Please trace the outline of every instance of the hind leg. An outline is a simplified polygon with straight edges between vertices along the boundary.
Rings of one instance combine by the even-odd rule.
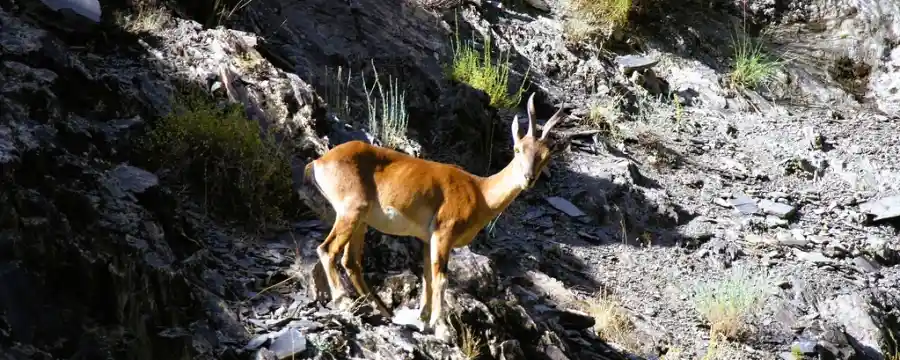
[[[393,314],[378,295],[373,293],[363,277],[362,258],[364,246],[364,237],[367,226],[361,222],[354,231],[351,239],[346,245],[342,260],[342,264],[347,272],[352,284],[359,295],[364,298],[367,298],[374,302],[378,311],[387,318],[392,318]]]
[[[330,232],[323,243],[317,247],[317,253],[325,272],[329,287],[332,302],[338,302],[347,295],[340,280],[337,265],[337,257],[351,239],[355,228],[360,226],[359,211],[338,215]]]

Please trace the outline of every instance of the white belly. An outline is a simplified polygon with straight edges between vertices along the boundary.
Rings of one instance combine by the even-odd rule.
[[[427,240],[428,238],[430,224],[424,224],[424,226],[417,224],[409,218],[392,207],[385,207],[373,206],[368,215],[368,225],[374,228],[380,232],[397,236],[412,236]]]

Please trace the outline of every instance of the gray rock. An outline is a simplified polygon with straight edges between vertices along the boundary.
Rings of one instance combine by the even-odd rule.
[[[523,352],[521,348],[521,344],[516,340],[507,340],[502,342],[499,346],[499,354],[498,358],[501,360],[525,360],[527,359]]]
[[[544,199],[552,206],[558,210],[572,217],[580,217],[587,215],[583,211],[567,200],[559,197],[548,197]]]
[[[98,0],[41,0],[44,4],[54,11],[68,10],[85,17],[98,23],[101,19],[101,8]]]
[[[875,235],[871,235],[867,237],[864,251],[882,264],[888,266],[893,265],[900,262],[900,249],[892,247],[891,242],[884,238]]]
[[[253,360],[280,360],[275,353],[265,348],[262,348],[257,351],[253,356]]]
[[[818,264],[828,264],[833,263],[833,260],[829,258],[820,252],[808,252],[797,249],[793,249],[793,253],[798,259]]]
[[[869,358],[884,358],[882,350],[886,340],[882,331],[885,325],[884,320],[885,315],[870,302],[867,297],[859,293],[839,295],[832,299],[820,302],[817,307],[823,318],[833,321],[844,327],[846,334],[853,339],[851,343],[858,352]]]
[[[800,352],[804,354],[816,354],[816,346],[817,346],[816,342],[808,339],[802,339],[794,342],[791,346],[792,349],[796,349]]]
[[[18,161],[18,151],[16,147],[11,132],[13,131],[8,126],[0,125],[0,165]]]
[[[797,360],[793,353],[791,352],[780,352],[779,355],[780,359],[783,360]]]
[[[765,213],[777,216],[782,219],[787,218],[793,215],[796,210],[796,208],[790,205],[779,203],[766,199],[762,199],[757,204],[760,209]]]
[[[659,59],[654,59],[646,56],[636,55],[624,55],[620,56],[617,56],[614,60],[618,66],[620,71],[622,71],[626,76],[631,74],[633,72],[652,68],[654,66],[658,63]]]
[[[566,310],[557,310],[553,311],[553,314],[558,317],[558,323],[565,328],[569,329],[578,330],[587,329],[593,327],[596,321],[593,317],[585,313],[574,310],[568,309]]]
[[[537,9],[544,11],[550,11],[551,9],[547,3],[543,0],[526,0],[527,4]]]
[[[263,334],[255,337],[248,342],[244,347],[245,350],[255,350],[259,348],[265,344],[270,338],[269,334]]]
[[[741,213],[745,215],[749,215],[756,214],[759,209],[755,200],[742,193],[734,195],[734,199],[729,200],[729,203],[737,210]]]
[[[878,271],[880,267],[878,264],[870,260],[864,256],[858,256],[853,259],[853,264],[863,272],[868,273],[873,273]]]
[[[561,349],[555,345],[548,345],[543,353],[551,360],[570,360]]]
[[[801,248],[807,245],[810,242],[801,235],[799,237],[795,234],[791,232],[785,231],[780,231],[775,235],[779,243],[783,245],[790,246],[799,247]]]
[[[122,164],[110,171],[110,176],[116,183],[121,190],[137,194],[145,192],[148,189],[159,185],[159,178],[154,174],[145,170],[129,165]]]
[[[778,217],[777,216],[773,216],[769,215],[771,216],[766,216],[765,221],[766,225],[770,228],[783,227],[787,226],[789,223],[789,221]]]
[[[859,205],[859,209],[864,213],[869,214],[874,216],[874,221],[878,221],[898,217],[900,217],[900,195],[894,195],[896,196],[891,196],[868,201]]]
[[[275,355],[277,359],[281,360],[291,358],[305,351],[307,347],[306,338],[299,330],[292,328],[286,328],[279,333],[272,336],[273,340],[271,344],[268,347]]]

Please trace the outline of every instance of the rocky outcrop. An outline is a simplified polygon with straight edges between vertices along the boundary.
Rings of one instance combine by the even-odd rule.
[[[310,222],[295,224],[296,230],[263,243],[247,243],[229,234],[149,172],[129,163],[130,147],[147,121],[171,112],[167,100],[175,83],[194,82],[245,103],[250,113],[263,102],[281,122],[261,123],[261,127],[286,125],[295,132],[287,139],[312,156],[321,151],[322,141],[316,133],[339,137],[314,121],[322,101],[302,79],[265,63],[254,67],[222,68],[251,48],[255,38],[245,33],[218,29],[203,30],[195,21],[176,20],[157,33],[157,43],[110,43],[103,58],[88,52],[71,51],[64,39],[22,16],[16,8],[0,10],[0,47],[2,124],[3,200],[2,283],[0,287],[0,348],[5,359],[61,358],[88,359],[102,357],[152,359],[171,358],[215,359],[308,356],[351,356],[386,359],[465,358],[456,344],[442,343],[411,328],[323,307],[306,294],[310,281],[268,291],[260,290],[286,275],[307,278],[324,227]],[[455,335],[470,334],[483,346],[473,349],[503,359],[533,358],[548,353],[570,357],[618,358],[613,351],[580,326],[569,328],[552,313],[535,317],[543,302],[520,303],[507,281],[498,278],[490,259],[467,250],[453,255],[449,308],[459,317]],[[396,306],[416,306],[418,279],[408,271],[383,276],[382,295]],[[396,239],[371,244],[367,256],[391,260],[389,269],[420,268],[415,246],[396,246]],[[450,116],[473,110],[448,101],[441,104]],[[289,269],[293,255],[296,259],[296,275]],[[261,116],[258,121],[273,121],[272,117]]]
[[[701,358],[712,349],[705,320],[698,317],[689,293],[695,280],[720,280],[734,265],[773,273],[766,283],[770,298],[753,318],[756,337],[735,345],[747,359],[786,357],[794,346],[809,357],[881,359],[896,351],[900,246],[889,219],[873,220],[860,204],[898,194],[896,98],[897,5],[887,0],[858,1],[853,9],[815,1],[747,1],[752,20],[802,34],[772,51],[803,47],[817,58],[837,59],[830,64],[796,62],[781,74],[797,88],[736,92],[723,84],[726,25],[742,14],[742,6],[710,9],[707,21],[694,26],[698,10],[691,3],[671,9],[662,17],[636,18],[646,41],[614,58],[589,47],[574,49],[562,40],[558,1],[539,2],[541,11],[489,1],[431,4],[437,15],[409,1],[342,2],[258,0],[243,8],[224,28],[209,28],[209,1],[165,5],[176,15],[126,32],[115,20],[116,11],[128,9],[122,2],[104,3],[100,21],[46,8],[41,2],[0,1],[0,327],[0,359],[100,358],[175,359],[365,358],[370,359],[471,358],[473,351],[492,359],[622,359],[665,354],[667,359]],[[315,247],[328,231],[327,220],[300,219],[272,234],[248,234],[213,218],[160,174],[145,170],[134,148],[144,129],[172,110],[170,99],[176,85],[192,84],[220,100],[240,103],[261,129],[281,128],[298,165],[333,145],[352,139],[372,139],[365,129],[361,87],[349,86],[349,116],[341,117],[326,96],[333,85],[326,68],[351,68],[354,79],[377,70],[404,79],[410,116],[409,153],[456,163],[483,175],[508,159],[508,113],[489,109],[486,94],[446,80],[443,71],[457,14],[463,39],[474,30],[493,32],[497,46],[512,50],[513,85],[527,69],[541,115],[562,103],[574,115],[560,130],[571,136],[545,179],[514,203],[483,236],[451,256],[448,296],[453,338],[448,342],[378,317],[364,303],[349,313],[314,302],[317,285]],[[400,314],[413,314],[418,304],[422,246],[416,241],[368,233],[365,268],[379,295]],[[638,340],[596,335],[611,321],[576,304],[613,288]],[[608,131],[578,128],[599,102],[610,100]],[[800,95],[823,110],[791,106],[774,100],[787,93]]]

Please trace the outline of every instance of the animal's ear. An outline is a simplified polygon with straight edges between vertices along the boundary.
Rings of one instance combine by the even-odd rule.
[[[519,125],[518,114],[516,114],[513,119],[511,123],[511,132],[514,146],[518,144],[520,142],[521,138],[519,135],[519,131],[520,127]]]

